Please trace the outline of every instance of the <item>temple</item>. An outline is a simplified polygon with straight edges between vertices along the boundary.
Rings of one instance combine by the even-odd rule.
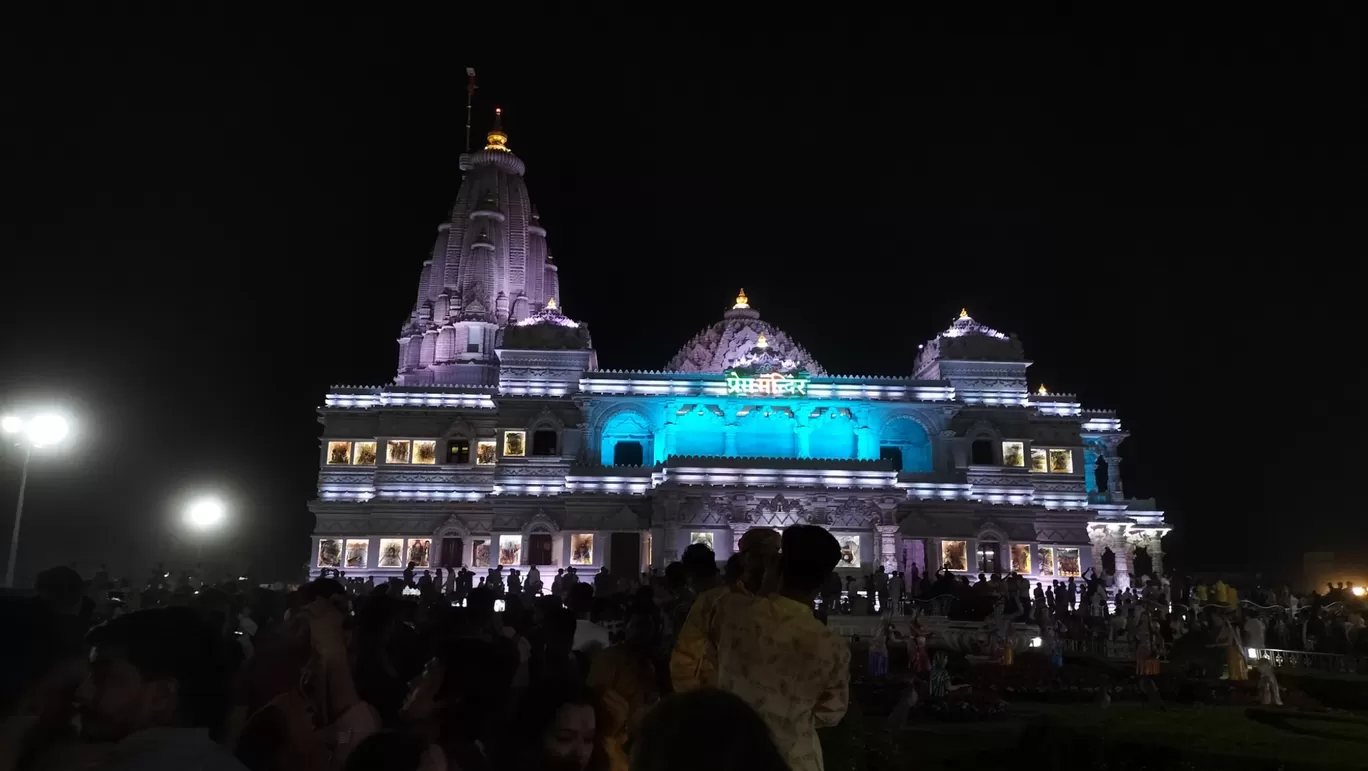
[[[537,565],[632,573],[673,562],[692,541],[708,543],[724,561],[749,527],[810,523],[829,528],[842,545],[842,571],[948,568],[973,574],[1013,571],[1037,579],[1065,578],[1114,561],[1115,583],[1124,584],[1132,572],[1162,571],[1161,536],[1169,530],[1152,502],[1124,497],[1119,449],[1127,434],[1112,411],[1086,409],[1071,395],[1030,388],[1022,343],[962,312],[923,345],[915,361],[881,364],[908,377],[830,374],[800,343],[762,317],[742,290],[717,321],[697,334],[659,372],[601,370],[587,326],[567,316],[546,236],[528,196],[523,168],[497,118],[483,149],[460,156],[463,184],[421,273],[416,301],[399,334],[398,374],[391,386],[333,387],[319,411],[323,432],[310,569],[340,568],[350,575],[397,575],[411,560],[421,568]]]

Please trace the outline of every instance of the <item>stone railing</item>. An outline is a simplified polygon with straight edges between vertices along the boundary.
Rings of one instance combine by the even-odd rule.
[[[1134,645],[1128,641],[1122,640],[1065,639],[1060,641],[1064,653],[1102,657],[1111,660],[1133,660],[1135,655]]]
[[[989,626],[983,623],[951,621],[943,617],[923,616],[919,625],[927,635],[927,645],[930,650],[946,650],[973,656],[988,655],[990,647]],[[836,614],[827,617],[827,627],[849,641],[857,637],[866,642],[877,633],[883,618],[879,616]],[[1013,628],[1012,645],[1018,653],[1040,645],[1039,629],[1033,624],[1015,624]],[[894,644],[903,646],[910,631],[911,616],[894,616],[891,620],[893,627],[904,642]]]
[[[1276,669],[1295,669],[1319,671],[1341,674],[1368,674],[1368,657],[1281,649],[1250,648],[1246,651],[1252,662],[1267,657]]]

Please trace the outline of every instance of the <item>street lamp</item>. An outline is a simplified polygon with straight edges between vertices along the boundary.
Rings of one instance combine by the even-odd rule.
[[[209,532],[217,528],[224,521],[226,508],[222,500],[215,496],[204,496],[190,501],[185,510],[184,522],[193,530],[199,533],[197,552],[197,561],[202,557],[202,549],[205,538]]]
[[[24,448],[24,458],[4,582],[5,587],[13,588],[28,468],[33,450],[57,445],[66,438],[71,429],[66,418],[56,412],[44,412],[27,419],[16,415],[7,415],[0,422],[0,427],[6,436]]]

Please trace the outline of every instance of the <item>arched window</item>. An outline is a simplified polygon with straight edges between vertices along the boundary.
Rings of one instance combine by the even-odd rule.
[[[559,454],[558,449],[558,435],[556,431],[552,429],[539,429],[533,432],[532,439],[532,455],[537,456],[554,456]]]
[[[881,459],[885,457],[895,460],[895,470],[909,472],[928,472],[932,470],[932,454],[931,443],[926,431],[920,423],[907,417],[900,417],[885,423],[879,437]]]
[[[447,464],[469,464],[471,460],[471,443],[469,439],[457,437],[449,440],[447,446]]]
[[[894,469],[900,471],[903,469],[903,457],[901,449],[896,446],[882,446],[880,449],[880,459],[892,460]]]
[[[993,442],[988,439],[975,439],[971,445],[971,459],[970,461],[972,465],[995,465],[995,460],[993,450]]]
[[[977,558],[978,572],[985,574],[1001,573],[1001,543],[991,536],[986,536],[978,539]]]
[[[644,466],[644,448],[640,441],[619,441],[614,444],[612,466]]]
[[[528,564],[532,566],[545,566],[554,564],[553,549],[553,537],[551,533],[535,532],[528,535]]]
[[[599,439],[599,456],[604,464],[611,462],[615,465],[626,465],[616,462],[617,447],[624,443],[636,443],[640,449],[641,457],[645,458],[645,452],[653,438],[651,429],[645,417],[635,411],[625,410],[612,415],[602,427]],[[637,460],[634,465],[642,465],[642,460]]]

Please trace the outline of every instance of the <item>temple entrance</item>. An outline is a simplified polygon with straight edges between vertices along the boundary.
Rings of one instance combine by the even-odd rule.
[[[919,576],[926,575],[927,568],[926,563],[926,552],[925,541],[921,539],[903,539],[903,552],[900,570],[910,574],[915,565]]]
[[[547,533],[534,533],[528,536],[528,550],[527,561],[530,566],[545,566],[553,564],[553,548],[552,535]]]
[[[463,539],[456,537],[444,537],[441,542],[440,565],[447,567],[455,567],[462,564],[463,546]]]
[[[621,576],[634,576],[640,573],[641,537],[639,533],[621,532],[611,533],[608,566],[613,574]]]

